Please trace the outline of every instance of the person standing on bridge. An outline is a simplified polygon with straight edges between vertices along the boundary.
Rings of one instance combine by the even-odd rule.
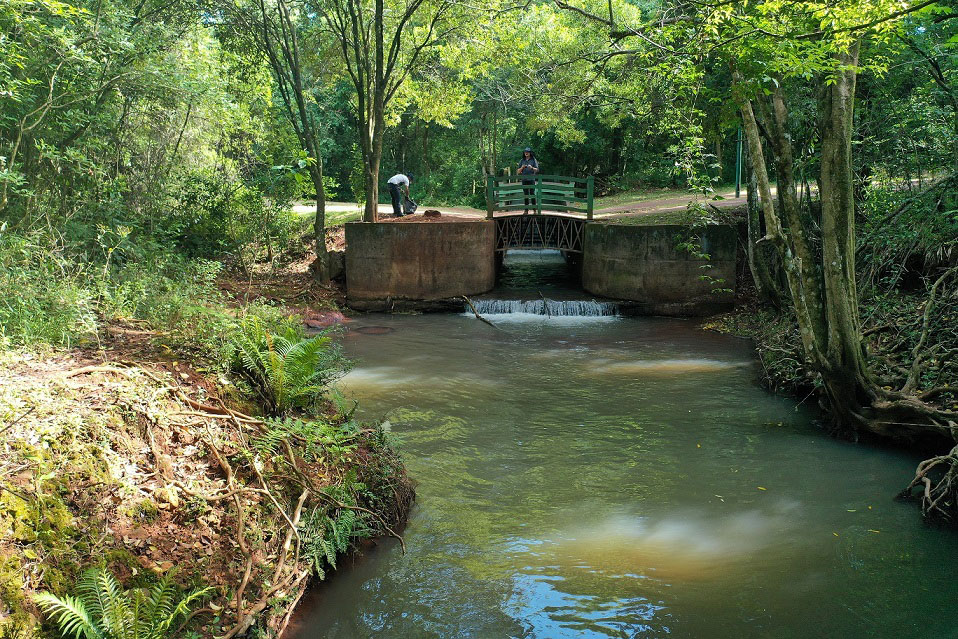
[[[398,173],[387,180],[388,187],[391,197],[391,201],[393,209],[393,217],[403,217],[402,200],[402,195],[409,199],[409,190],[413,176],[412,174],[406,175],[402,173]]]
[[[529,176],[533,176],[539,172],[539,166],[531,147],[526,147],[523,152],[523,156],[519,163],[517,173],[524,177]],[[524,188],[525,201],[525,207],[524,214],[528,214],[530,205],[530,200],[533,208],[536,206],[536,201],[533,188]],[[522,184],[526,187],[534,184],[534,180],[528,179],[523,179]]]

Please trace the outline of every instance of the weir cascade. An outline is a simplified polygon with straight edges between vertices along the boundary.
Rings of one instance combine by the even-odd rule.
[[[607,302],[598,302],[594,300],[553,300],[547,299],[531,300],[477,299],[472,301],[477,312],[483,315],[522,314],[562,317],[571,317],[586,316],[605,317],[618,315],[618,308],[615,303]]]

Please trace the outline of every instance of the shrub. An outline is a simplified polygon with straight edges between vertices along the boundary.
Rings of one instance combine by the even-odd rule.
[[[79,338],[93,336],[96,332],[96,294],[88,283],[95,273],[85,264],[68,260],[54,243],[41,234],[19,235],[9,234],[0,227],[0,290],[7,292],[0,300],[0,340],[19,345],[32,343],[69,344]]]

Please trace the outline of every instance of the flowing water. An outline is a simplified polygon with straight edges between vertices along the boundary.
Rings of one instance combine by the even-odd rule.
[[[814,413],[791,399],[773,396],[757,386],[754,352],[745,341],[702,331],[691,321],[549,314],[532,311],[489,314],[497,329],[466,315],[367,316],[353,322],[343,344],[357,364],[341,385],[368,419],[385,417],[402,443],[410,474],[418,483],[418,500],[405,530],[406,554],[390,539],[363,553],[310,596],[297,631],[297,638],[590,638],[621,637],[758,638],[958,637],[957,534],[923,525],[914,506],[891,499],[910,478],[917,459],[912,455],[829,439],[814,424]],[[543,269],[532,256],[512,265],[505,278],[504,297],[517,297],[526,281],[528,299],[564,297],[558,266]]]

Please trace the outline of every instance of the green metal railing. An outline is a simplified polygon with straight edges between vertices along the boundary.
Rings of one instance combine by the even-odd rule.
[[[488,176],[486,186],[487,218],[492,219],[495,211],[508,211],[531,210],[540,215],[543,211],[585,214],[587,220],[593,219],[593,203],[594,181],[592,176],[584,178],[538,174],[534,176],[506,176],[500,177]],[[534,205],[525,204],[527,199],[536,201]],[[531,184],[523,184],[525,180]]]

